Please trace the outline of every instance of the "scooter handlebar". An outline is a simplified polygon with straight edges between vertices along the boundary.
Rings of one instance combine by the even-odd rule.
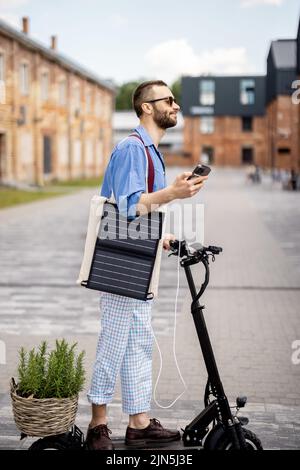
[[[181,257],[185,255],[189,254],[191,248],[195,251],[193,252],[210,253],[216,255],[222,252],[223,251],[221,247],[213,246],[211,246],[205,247],[200,244],[194,244],[189,247],[185,240],[180,241],[178,240],[171,240],[169,243],[172,254],[178,255]],[[179,254],[179,250],[180,248],[180,252]]]
[[[207,249],[207,251],[209,251],[213,254],[218,254],[224,250],[220,247],[213,246],[209,246]]]

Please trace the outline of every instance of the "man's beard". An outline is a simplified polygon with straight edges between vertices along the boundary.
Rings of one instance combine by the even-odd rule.
[[[153,119],[159,128],[164,129],[170,128],[176,126],[177,122],[177,118],[175,113],[170,116],[168,112],[167,111],[163,112],[158,111],[154,109]]]

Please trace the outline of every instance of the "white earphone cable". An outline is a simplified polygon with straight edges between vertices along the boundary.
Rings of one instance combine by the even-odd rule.
[[[180,399],[187,389],[186,384],[182,376],[178,363],[176,355],[176,336],[177,314],[178,296],[179,292],[180,264],[180,257],[178,253],[177,274],[177,287],[175,301],[174,320],[173,343],[173,353],[176,366],[178,372],[184,388],[183,392],[179,395],[177,397],[170,405],[166,406],[160,405],[156,399],[156,391],[162,370],[162,356],[157,339],[153,331],[153,333],[158,350],[160,359],[160,366],[159,371],[154,388],[153,397],[154,401],[158,407],[165,409],[170,408]],[[181,243],[179,241],[179,252],[180,254]]]

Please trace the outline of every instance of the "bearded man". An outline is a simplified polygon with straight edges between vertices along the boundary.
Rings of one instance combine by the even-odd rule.
[[[110,436],[111,432],[107,426],[107,405],[112,401],[117,377],[120,372],[122,395],[122,411],[130,416],[126,434],[125,442],[127,446],[139,447],[180,440],[180,431],[165,429],[158,420],[149,416],[152,392],[152,356],[153,334],[151,323],[151,310],[153,301],[142,301],[123,296],[102,292],[100,296],[101,327],[91,385],[87,398],[92,405],[92,417],[87,434],[86,447],[92,450],[110,450],[114,448]],[[133,107],[140,121],[134,132],[115,147],[105,173],[101,195],[108,198],[113,194],[120,212],[130,219],[156,210],[159,206],[177,199],[189,198],[197,194],[207,177],[199,177],[188,180],[191,172],[180,173],[171,185],[166,186],[164,158],[158,149],[159,143],[168,128],[174,127],[177,123],[177,114],[180,108],[167,84],[160,80],[141,83],[133,93]],[[151,158],[154,169],[153,192],[147,192],[147,152]],[[170,249],[169,240],[174,239],[174,235],[165,235],[163,245],[166,250]]]

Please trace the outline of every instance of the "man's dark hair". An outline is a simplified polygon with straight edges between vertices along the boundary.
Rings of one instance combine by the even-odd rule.
[[[149,90],[154,86],[168,86],[164,81],[160,80],[154,80],[152,81],[146,81],[140,84],[135,90],[133,94],[132,101],[134,109],[137,115],[137,118],[141,116],[143,111],[141,106],[145,101],[146,100],[150,98],[149,95]]]

